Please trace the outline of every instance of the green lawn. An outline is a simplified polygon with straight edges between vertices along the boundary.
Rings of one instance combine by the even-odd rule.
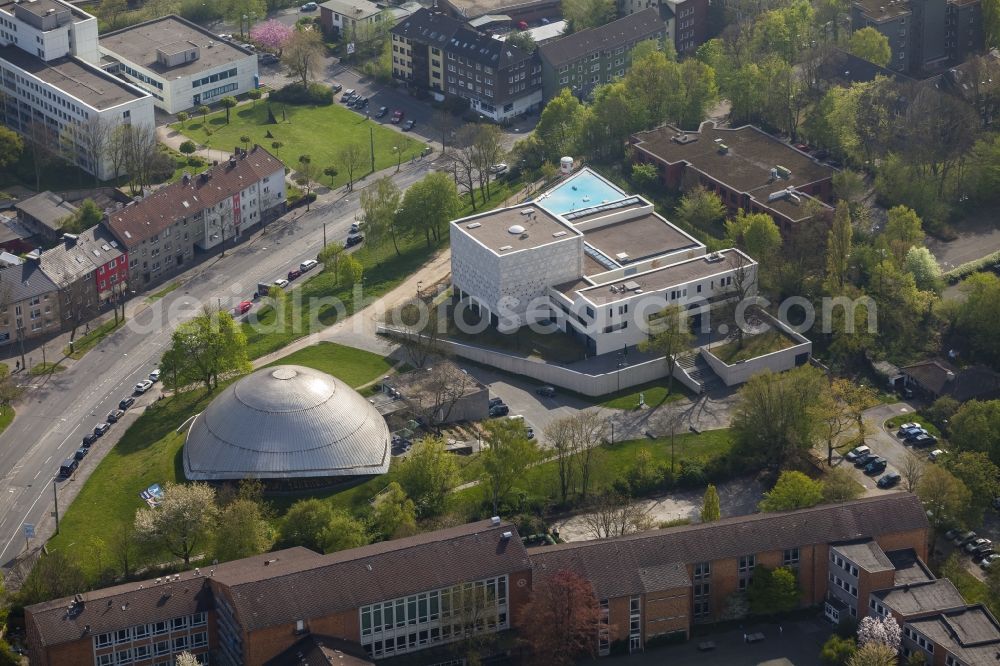
[[[15,415],[15,411],[12,407],[4,405],[5,406],[0,406],[0,433],[2,433],[10,424],[13,420]]]
[[[757,335],[743,337],[742,346],[737,340],[715,347],[711,348],[711,353],[727,364],[732,364],[785,349],[794,346],[795,342],[779,330],[773,328],[765,332]]]
[[[85,555],[79,559],[89,577],[97,574],[97,551],[102,549],[104,562],[108,562],[107,544],[111,543],[117,526],[132,520],[136,510],[145,504],[138,494],[150,484],[184,480],[181,456],[184,434],[174,432],[189,417],[205,409],[212,397],[225,388],[225,381],[214,394],[198,389],[173,396],[152,404],[128,429],[122,438],[95,469],[61,519],[60,534],[49,541],[49,549],[70,548]],[[299,351],[280,361],[314,367],[334,375],[353,386],[366,384],[382,376],[391,366],[391,361],[375,354],[330,343],[322,343]],[[340,492],[336,504],[344,506],[350,505],[353,494],[364,490],[360,487]],[[163,562],[170,557],[165,552],[154,555]],[[0,411],[0,424],[4,415]]]
[[[63,371],[67,369],[58,363],[46,362],[39,362],[30,368],[29,373],[33,376],[39,376]]]
[[[285,164],[294,169],[301,155],[308,154],[319,167],[336,166],[340,173],[331,181],[325,175],[321,177],[323,184],[335,187],[348,183],[348,175],[341,165],[338,154],[345,146],[353,144],[362,146],[367,157],[373,140],[375,156],[375,169],[379,170],[396,165],[398,159],[393,147],[399,147],[404,162],[421,153],[424,147],[423,143],[367,119],[337,103],[326,106],[295,106],[278,103],[270,104],[278,123],[268,124],[267,103],[261,101],[255,105],[241,105],[231,111],[231,122],[227,125],[225,111],[209,114],[206,121],[198,114],[183,124],[175,123],[172,127],[201,145],[231,152],[235,146],[243,146],[241,136],[249,136],[252,143],[259,144],[278,156]],[[364,159],[364,166],[355,173],[355,179],[370,172],[370,159]],[[276,150],[271,146],[275,141],[284,144]]]
[[[181,286],[180,281],[175,281],[147,297],[146,300],[148,303],[152,303],[164,297]]]
[[[634,410],[638,406],[641,393],[647,406],[651,408],[657,407],[665,403],[677,401],[687,397],[684,388],[679,382],[674,382],[673,392],[669,394],[666,386],[659,382],[655,382],[611,394],[603,399],[599,404],[607,408],[627,410]]]
[[[116,323],[115,319],[110,319],[81,337],[75,339],[73,348],[74,350],[71,354],[69,345],[63,349],[63,354],[70,358],[77,360],[81,358],[107,336],[125,324],[125,320],[121,318]]]
[[[893,417],[885,422],[886,427],[890,429],[894,435],[900,425],[904,423],[913,422],[920,423],[923,428],[930,434],[936,438],[941,439],[942,435],[938,427],[931,422],[927,417],[919,412],[909,412],[909,413]]]

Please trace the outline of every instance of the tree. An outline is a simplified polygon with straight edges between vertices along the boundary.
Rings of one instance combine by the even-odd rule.
[[[547,103],[541,114],[535,133],[541,142],[546,160],[558,160],[563,156],[572,155],[579,139],[583,121],[584,107],[568,88],[563,88],[554,98]]]
[[[713,522],[719,520],[721,516],[720,501],[715,485],[709,484],[704,495],[700,518],[703,523]]]
[[[195,655],[186,651],[177,655],[176,657],[174,666],[200,666],[201,663]]]
[[[416,510],[414,502],[407,495],[399,483],[392,481],[375,499],[371,522],[374,533],[380,538],[386,539],[413,534],[416,530]]]
[[[141,541],[158,544],[175,556],[182,558],[185,566],[189,565],[191,557],[195,550],[209,540],[217,518],[217,509],[215,503],[215,492],[210,485],[200,483],[182,484],[167,482],[164,488],[162,501],[154,508],[142,508],[135,514],[135,533]]]
[[[994,48],[1000,48],[1000,2],[997,0],[986,0],[983,4],[982,8],[983,16],[983,25],[985,36],[985,41],[987,49]]]
[[[408,496],[414,501],[418,514],[423,517],[427,517],[439,514],[444,510],[448,494],[457,483],[458,473],[455,457],[445,449],[445,441],[439,437],[428,437],[417,442],[408,455],[393,469],[393,476]]]
[[[66,152],[69,156],[79,152],[92,167],[95,186],[99,184],[99,165],[105,160],[108,150],[108,146],[114,127],[109,120],[94,114],[86,121],[72,123],[66,126],[66,135],[63,139],[68,139],[69,143]]]
[[[226,0],[222,3],[220,8],[224,17],[231,23],[239,23],[241,39],[245,35],[243,25],[249,18],[257,16],[264,17],[267,13],[267,8],[263,0]]]
[[[226,123],[229,124],[230,122],[230,110],[237,105],[237,101],[235,97],[231,96],[225,96],[220,99],[219,102],[225,109],[226,115]]]
[[[658,170],[655,164],[647,163],[638,163],[632,165],[631,172],[631,178],[636,188],[642,191],[647,191],[653,189],[659,183],[659,175]]]
[[[922,244],[924,239],[924,234],[921,220],[915,211],[905,206],[895,206],[888,211],[888,218],[885,229],[880,239],[890,251],[895,258],[897,265],[902,265],[908,252],[911,247]]]
[[[533,586],[529,601],[524,609],[524,617],[533,618],[519,629],[531,651],[533,663],[555,666],[569,666],[586,657],[596,657],[597,637],[601,617],[598,602],[590,582],[575,572],[563,570],[544,577]]]
[[[858,646],[863,647],[870,644],[876,644],[885,646],[897,652],[901,646],[902,632],[901,627],[893,616],[878,617],[870,615],[860,620],[858,631]]]
[[[281,55],[281,59],[288,69],[291,77],[299,79],[303,89],[308,88],[309,80],[322,66],[324,49],[321,35],[317,31],[309,30],[307,31],[296,31],[288,40]]]
[[[420,380],[421,388],[416,394],[408,397],[409,404],[418,417],[425,423],[427,428],[435,432],[440,432],[440,425],[448,422],[455,406],[476,384],[476,380],[456,364],[443,360],[431,367],[413,371],[422,375]],[[428,326],[436,327],[439,323],[433,322]]]
[[[904,266],[907,271],[913,275],[917,288],[924,291],[938,291],[941,286],[941,268],[928,248],[914,246],[909,249],[905,257]]]
[[[317,258],[324,266],[324,271],[328,270],[333,275],[336,284],[339,277],[339,263],[346,250],[345,245],[340,242],[334,241],[322,248],[318,253]]]
[[[101,1],[96,13],[101,20],[106,24],[108,30],[112,31],[124,26],[121,17],[129,11],[127,0],[101,0]]]
[[[697,229],[711,232],[718,223],[724,219],[727,211],[725,206],[717,194],[699,185],[685,193],[681,199],[675,212],[676,219]]]
[[[296,501],[290,508],[280,524],[278,535],[278,546],[285,547],[302,546],[318,552],[323,552],[323,541],[324,533],[333,520],[333,510],[329,504],[318,499],[312,498]]]
[[[677,355],[689,351],[694,340],[694,336],[690,329],[691,322],[685,309],[679,305],[670,305],[659,312],[654,320],[648,322],[649,331],[649,337],[638,345],[641,352],[650,352],[663,355],[667,366],[667,383],[668,393],[672,393],[673,380],[677,362]]]
[[[958,306],[955,318],[955,328],[969,338],[970,348],[975,351],[976,357],[996,365],[1000,363],[1000,336],[995,335],[996,322],[1000,319],[1000,278],[991,273],[976,273],[967,278],[962,284],[962,289],[966,295],[965,301]],[[978,446],[971,440],[962,445],[966,448],[982,448],[982,443]],[[979,407],[971,408],[968,402],[965,407],[979,414]],[[988,437],[983,443],[994,441],[995,437]],[[988,403],[975,402],[976,406]],[[960,438],[961,434],[952,433]],[[976,434],[988,434],[983,431]],[[1000,425],[999,419],[995,424]],[[1000,458],[993,458],[999,462]]]
[[[838,202],[835,212],[832,225],[828,235],[826,254],[826,267],[827,289],[831,294],[839,294],[844,287],[848,268],[848,262],[851,257],[853,229],[851,222],[851,215],[848,203],[842,200]]]
[[[10,600],[10,596],[7,591],[3,575],[0,573],[0,627],[6,628],[9,611]]]
[[[397,235],[396,219],[402,196],[400,190],[390,176],[385,176],[376,180],[374,184],[364,189],[361,194],[361,207],[363,211],[366,228],[366,242],[371,249],[377,250],[387,236],[391,238],[396,254],[400,256]]]
[[[338,275],[338,283],[343,287],[352,287],[361,281],[364,273],[364,267],[362,263],[352,255],[348,254],[343,257],[339,262]]]
[[[364,160],[366,156],[365,152],[359,144],[352,143],[345,146],[338,152],[338,163],[343,169],[347,171],[349,179],[348,187],[348,191],[353,191],[353,187],[355,179],[355,174],[364,164]]]
[[[830,503],[837,503],[849,501],[857,498],[864,492],[864,488],[855,480],[850,472],[843,468],[835,468],[828,471],[822,483],[823,502]]]
[[[836,634],[832,634],[823,645],[820,654],[820,660],[823,666],[845,666],[856,651],[857,647],[854,639],[841,637]]]
[[[941,466],[931,465],[926,467],[916,487],[916,492],[927,512],[931,526],[936,531],[958,524],[966,524],[968,514],[972,499],[971,494],[965,484]]]
[[[176,117],[182,128],[184,128],[184,124],[189,120],[190,116],[188,112],[181,111],[176,114]]]
[[[321,534],[320,539],[323,546],[322,552],[330,553],[363,546],[369,543],[370,539],[364,524],[350,515],[346,510],[337,509],[332,511],[331,520]]]
[[[594,538],[601,539],[612,538],[628,534],[646,531],[654,527],[653,520],[643,508],[638,505],[632,503],[628,496],[614,492],[610,492],[600,497],[591,511],[584,515],[584,522]]]
[[[808,453],[819,431],[819,422],[815,409],[826,386],[826,380],[821,371],[810,366],[802,366],[788,372],[774,373],[767,371],[754,376],[738,391],[732,426],[737,450],[749,457],[776,469]]]
[[[590,28],[600,27],[613,20],[616,10],[614,0],[563,0],[561,4],[563,15],[569,25],[569,31],[576,32]]]
[[[848,662],[848,666],[897,666],[898,660],[896,651],[887,646],[876,643],[870,643],[857,649]]]
[[[836,384],[838,398],[844,402],[848,413],[852,416],[859,444],[865,444],[867,433],[867,425],[864,419],[865,411],[879,404],[877,392],[869,386],[852,382],[840,382]]]
[[[247,354],[246,337],[229,312],[213,311],[206,309],[203,313],[177,327],[171,337],[171,347],[161,361],[165,385],[175,389],[196,381],[204,384],[209,392],[217,387],[219,376],[247,372],[253,369]]]
[[[924,652],[918,650],[910,653],[909,657],[905,660],[905,666],[926,666],[926,657]]]
[[[0,639],[0,666],[21,666],[22,663],[20,655],[15,652],[14,651],[6,640]]]
[[[480,124],[475,126],[475,130],[470,148],[472,153],[478,175],[480,191],[484,204],[490,199],[490,181],[493,173],[492,167],[500,162],[504,154],[504,149],[502,141],[502,133],[498,125],[488,124]]]
[[[280,56],[284,48],[292,38],[294,34],[293,28],[282,23],[275,19],[270,19],[254,26],[250,31],[250,40],[256,45],[265,49],[276,53]]]
[[[296,181],[297,184],[305,188],[305,193],[307,204],[306,211],[310,209],[312,198],[312,193],[313,187],[318,180],[320,172],[320,168],[318,164],[313,163],[309,155],[300,155],[298,162]]]
[[[963,451],[985,451],[994,463],[1000,464],[1000,400],[980,401],[973,400],[963,404],[953,417],[950,428],[951,440],[954,446]]]
[[[725,225],[727,241],[744,251],[763,265],[768,266],[772,260],[776,259],[782,244],[782,239],[779,231],[771,216],[764,213],[747,213],[741,209],[735,218],[728,220]]]
[[[246,134],[241,135],[239,140],[243,144],[244,150],[249,150],[249,145],[252,140],[252,136]]]
[[[329,178],[331,182],[339,175],[339,171],[337,167],[333,165],[329,165],[323,169],[323,174]]]
[[[584,111],[579,144],[586,154],[597,159],[619,159],[623,157],[629,136],[643,127],[642,111],[636,99],[623,80],[596,87],[591,95],[592,101]]]
[[[504,42],[509,46],[512,46],[531,54],[537,49],[537,45],[532,37],[530,32],[520,30],[509,34]]]
[[[797,608],[800,603],[801,591],[794,571],[786,567],[771,569],[759,566],[754,569],[753,576],[748,586],[746,595],[749,603],[751,612],[755,615],[768,615],[788,612]]]
[[[447,229],[448,222],[454,218],[461,206],[456,185],[446,172],[432,172],[408,188],[403,196],[398,215],[398,223],[400,228],[414,234],[423,234],[428,248],[434,243],[441,241]]]
[[[784,511],[811,507],[823,501],[823,482],[811,479],[799,471],[784,471],[780,475],[775,485],[771,490],[764,493],[764,497],[759,504],[759,509],[765,512]]]
[[[830,391],[822,393],[813,409],[813,414],[817,417],[820,436],[827,443],[828,465],[833,467],[833,452],[839,444],[841,438],[850,428],[854,423],[854,417],[846,401],[841,397],[851,391],[850,380],[839,378],[831,382]]]
[[[899,470],[903,483],[903,487],[906,492],[915,493],[922,477],[925,465],[924,462],[915,455],[907,455],[900,466]]]
[[[248,498],[238,498],[225,506],[220,512],[215,535],[215,557],[221,562],[244,558],[266,552],[271,547],[273,540],[271,529],[264,510],[259,503]]]
[[[979,524],[983,510],[989,509],[993,499],[1000,496],[1000,468],[991,461],[987,453],[979,451],[961,451],[946,458],[944,465],[953,475],[967,487],[971,494],[970,514],[970,523]]]
[[[22,583],[13,601],[20,606],[25,606],[62,597],[72,596],[89,589],[87,578],[80,566],[78,558],[74,557],[69,550],[54,550],[33,560],[29,558],[23,558],[14,573],[21,576]]]
[[[204,104],[197,107],[197,112],[202,115],[203,119],[203,125],[205,125],[207,121],[207,116],[211,110],[209,106]]]
[[[873,63],[881,67],[886,67],[890,62],[892,53],[888,38],[872,27],[866,27],[854,32],[851,36],[849,46],[850,53],[858,57]]]
[[[186,140],[179,145],[179,151],[183,154],[189,155],[195,153],[197,150],[197,146],[194,141],[190,140]]]
[[[486,427],[486,442],[488,446],[480,455],[482,466],[481,480],[491,502],[494,516],[498,514],[500,502],[506,499],[515,484],[537,457],[537,447],[534,441],[528,439],[522,422],[510,418],[489,423]]]

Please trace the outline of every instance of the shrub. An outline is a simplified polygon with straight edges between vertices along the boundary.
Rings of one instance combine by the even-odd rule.
[[[684,488],[699,488],[704,486],[706,482],[706,476],[705,471],[700,463],[686,460],[682,460],[680,464],[680,473],[678,477],[678,484]]]
[[[193,154],[197,149],[195,142],[191,140],[185,140],[179,147],[180,152],[184,154]]]
[[[269,96],[271,100],[288,104],[305,105],[330,105],[333,101],[333,93],[329,87],[316,83],[312,83],[305,87],[300,83],[291,83],[276,91],[272,92]]]

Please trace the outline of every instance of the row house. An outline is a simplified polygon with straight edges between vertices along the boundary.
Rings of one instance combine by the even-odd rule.
[[[99,225],[78,234],[64,234],[61,242],[54,247],[42,253],[39,260],[42,271],[58,286],[60,298],[60,309],[66,326],[88,320],[96,314],[99,308],[116,296],[124,293],[128,286],[128,256],[115,239],[103,226]]]

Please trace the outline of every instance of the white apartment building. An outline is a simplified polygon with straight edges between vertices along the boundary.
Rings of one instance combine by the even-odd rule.
[[[104,34],[99,41],[99,48],[105,68],[125,78],[152,95],[158,108],[172,114],[205,104],[209,106],[225,96],[235,96],[250,91],[259,85],[257,56],[252,52],[226,40],[176,15],[170,15]]]
[[[450,224],[454,298],[487,315],[500,330],[512,331],[529,324],[554,324],[584,342],[590,354],[603,354],[637,344],[648,338],[650,319],[669,305],[681,305],[695,318],[737,294],[755,295],[757,262],[735,248],[707,254],[704,245],[654,212],[653,205],[642,197],[627,194],[588,169],[583,169],[534,201],[456,220]],[[590,206],[590,192],[599,204]],[[585,201],[589,207],[577,207]]]
[[[83,169],[104,179],[112,177],[111,168],[103,151],[81,138],[81,133],[74,131],[91,123],[100,123],[111,128],[124,124],[154,124],[153,99],[148,93],[99,69],[98,34],[97,19],[62,0],[7,0],[0,3],[0,86],[3,122],[11,129],[49,143]]]

